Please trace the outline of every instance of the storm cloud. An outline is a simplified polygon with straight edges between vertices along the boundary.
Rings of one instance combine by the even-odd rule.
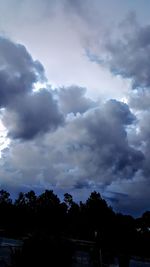
[[[23,45],[16,44],[8,39],[0,37],[0,74],[0,107],[4,107],[10,104],[16,96],[20,95],[22,96],[28,92],[32,91],[33,84],[39,81],[43,81],[45,78],[44,73],[44,69],[42,65],[39,61],[34,61]]]
[[[1,112],[2,120],[8,131],[8,135],[13,138],[28,139],[32,138],[38,134],[43,133],[49,130],[54,130],[63,123],[63,116],[59,110],[56,100],[54,100],[52,91],[47,89],[42,89],[38,92],[34,92],[34,85],[38,82],[43,82],[47,80],[44,73],[44,68],[39,61],[34,61],[31,56],[23,45],[17,44],[6,38],[0,37],[0,63],[1,61],[0,70],[0,104],[1,108],[5,108]]]
[[[52,93],[45,89],[42,89],[38,92],[26,95],[22,98],[16,98],[14,102],[3,112],[3,122],[6,127],[8,131],[9,136],[13,138],[28,139],[32,138],[38,134],[44,133],[48,131],[53,131],[64,122],[63,115],[59,110],[56,102],[53,98]]]
[[[150,55],[150,25],[146,25],[142,26],[139,25],[136,19],[135,14],[132,13],[119,25],[117,33],[114,32],[110,33],[110,36],[104,36],[102,47],[103,47],[104,57],[100,54],[95,54],[95,57],[91,55],[92,59],[96,62],[100,64],[106,64],[115,75],[120,75],[125,78],[128,78],[132,80],[132,85],[133,89],[144,87],[142,88],[150,87],[150,71],[149,73],[150,65],[149,59]]]
[[[128,139],[130,135],[130,127],[136,127],[137,119],[127,104],[116,100],[111,100],[104,102],[94,101],[86,96],[86,88],[75,86],[52,89],[48,86],[47,88],[42,88],[38,91],[34,91],[34,84],[46,79],[44,73],[44,69],[41,63],[34,61],[25,48],[21,45],[16,44],[9,40],[4,39],[10,46],[9,53],[3,53],[4,61],[10,63],[5,65],[5,70],[7,77],[11,76],[10,83],[11,87],[7,86],[7,82],[6,75],[2,75],[3,81],[1,87],[5,95],[1,99],[1,119],[7,130],[9,138],[12,140],[8,148],[2,151],[1,166],[3,166],[1,184],[7,183],[13,187],[34,188],[51,187],[59,191],[68,189],[70,191],[93,190],[97,189],[104,192],[116,182],[116,188],[118,181],[132,181],[141,170],[144,174],[146,163],[144,151],[133,145]],[[13,48],[18,54],[19,59],[15,64]]]
[[[132,181],[142,167],[144,160],[144,156],[142,152],[130,146],[128,142],[128,138],[127,127],[134,123],[135,118],[126,104],[114,100],[107,102],[89,110],[83,114],[79,114],[68,118],[64,127],[60,127],[54,132],[47,132],[42,138],[38,137],[25,143],[12,142],[8,149],[2,154],[2,162],[7,168],[7,179],[12,180],[12,184],[17,183],[19,187],[24,184],[25,188],[35,187],[33,188],[44,187],[50,187],[59,192],[62,191],[76,192],[77,195],[81,190],[89,192],[89,190],[96,189],[104,192],[111,184],[120,180],[125,180]],[[14,179],[9,177],[14,177]]]
[[[86,88],[81,87],[77,86],[69,86],[71,87],[66,87],[58,89],[56,92],[56,93],[58,96],[60,108],[64,114],[75,113],[73,114],[79,113],[83,113],[99,104],[93,101],[89,98],[85,96],[86,92]]]
[[[139,151],[143,157],[138,169],[135,167],[135,173],[132,172],[130,182],[127,178],[128,174],[122,176],[118,175],[118,180],[113,180],[104,191],[109,193],[109,190],[114,192],[115,205],[120,209],[129,211],[133,214],[133,210],[140,210],[148,208],[147,202],[149,198],[149,189],[150,179],[149,181],[150,165],[150,133],[149,129],[150,119],[150,66],[149,62],[150,52],[150,25],[140,25],[137,20],[135,14],[131,13],[119,26],[118,28],[111,32],[109,36],[104,36],[102,45],[96,53],[91,49],[87,55],[90,61],[97,63],[98,65],[102,65],[110,69],[114,76],[121,76],[124,80],[126,79],[130,80],[132,86],[126,98],[126,101],[131,109],[135,117],[135,121],[131,123],[131,127],[126,128],[128,133],[127,138],[130,149],[129,155],[132,157],[132,153]],[[123,160],[123,165],[128,159],[127,153]],[[126,194],[126,199],[120,195],[117,195],[118,192],[122,194]],[[117,169],[119,174],[119,166],[123,166],[118,164]],[[134,169],[134,165],[132,161],[131,165]],[[121,163],[121,155],[120,153],[119,158]],[[108,119],[112,118],[109,114]],[[119,143],[120,144],[120,139],[118,137]],[[117,152],[114,153],[117,157]],[[116,134],[115,130],[112,131]],[[130,205],[132,201],[133,205]],[[135,158],[133,161],[136,162]]]

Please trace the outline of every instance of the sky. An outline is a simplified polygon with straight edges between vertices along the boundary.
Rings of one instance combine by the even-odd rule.
[[[150,128],[150,23],[149,13],[150,1],[146,0],[40,0],[0,0],[0,187],[9,191],[14,195],[21,191],[25,192],[32,189],[39,193],[46,189],[51,189],[61,197],[67,192],[72,194],[75,200],[86,200],[91,191],[97,190],[116,211],[137,216],[150,209]]]

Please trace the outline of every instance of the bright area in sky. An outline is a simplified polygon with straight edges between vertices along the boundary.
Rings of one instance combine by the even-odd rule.
[[[1,158],[1,153],[3,150],[4,149],[9,145],[10,141],[10,140],[7,136],[7,130],[5,126],[4,125],[0,119],[0,156]]]
[[[99,6],[99,1],[96,0],[92,5],[91,15],[88,8],[89,2],[86,0],[84,4],[79,1],[82,14],[76,9],[78,5],[74,4],[67,9],[67,1],[56,1],[55,4],[51,1],[43,0],[43,4],[39,1],[23,1],[21,5],[18,1],[14,1],[13,7],[11,2],[7,0],[5,4],[1,4],[2,6],[0,13],[1,17],[1,22],[0,29],[3,34],[7,35],[16,41],[23,43],[31,53],[33,57],[40,60],[44,65],[49,82],[54,87],[59,87],[72,85],[76,85],[86,87],[88,96],[94,98],[102,98],[106,99],[111,98],[120,99],[126,96],[130,87],[130,83],[125,80],[120,76],[113,76],[109,70],[102,66],[98,66],[95,62],[90,61],[86,54],[86,46],[96,44],[98,36],[98,42],[100,42],[104,32],[112,18],[111,12],[115,12],[115,18],[114,22],[119,20],[121,15],[118,11],[118,5],[115,4],[115,1],[110,2],[109,10],[103,0]],[[9,21],[7,21],[5,16],[3,15],[9,2],[9,8],[8,6]],[[127,11],[128,11],[128,6],[121,2]],[[106,21],[105,15],[108,16],[108,21]],[[121,7],[121,12],[122,14],[123,7]],[[35,8],[36,12],[32,12]],[[103,7],[103,13],[101,10]]]

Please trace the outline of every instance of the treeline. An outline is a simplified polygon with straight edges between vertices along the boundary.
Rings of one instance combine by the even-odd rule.
[[[42,240],[56,240],[61,238],[63,240],[68,239],[92,240],[96,242],[97,246],[101,248],[104,253],[108,253],[113,255],[118,254],[125,253],[129,255],[136,255],[142,257],[146,257],[150,258],[150,210],[144,213],[141,218],[136,219],[131,216],[124,215],[116,213],[113,210],[101,196],[98,192],[93,191],[85,203],[82,202],[78,203],[74,202],[73,198],[70,194],[66,193],[62,202],[52,190],[47,190],[38,196],[37,196],[33,190],[26,193],[21,192],[16,200],[13,202],[8,191],[0,190],[0,225],[1,235],[3,235],[18,238],[26,237],[30,239],[37,238],[46,238]]]

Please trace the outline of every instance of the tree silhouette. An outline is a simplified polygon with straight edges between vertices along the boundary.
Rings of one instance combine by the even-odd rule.
[[[65,193],[64,196],[64,201],[66,204],[68,209],[70,209],[73,203],[73,198],[71,194],[67,193]]]
[[[103,259],[107,261],[112,255],[120,255],[122,260],[122,255],[128,256],[133,255],[144,257],[150,257],[149,245],[150,241],[150,211],[146,211],[140,218],[135,219],[131,216],[124,215],[120,213],[115,213],[112,209],[102,197],[100,193],[95,191],[91,193],[85,203],[82,202],[76,203],[70,193],[64,194],[64,200],[62,203],[57,195],[51,190],[45,190],[44,192],[37,196],[35,192],[32,190],[26,193],[20,192],[16,200],[13,202],[8,192],[4,190],[0,190],[0,213],[1,217],[0,224],[0,228],[5,230],[6,236],[15,237],[31,237],[25,245],[23,254],[29,259],[30,251],[34,251],[36,257],[36,251],[41,251],[46,259],[48,256],[48,251],[47,246],[51,247],[51,251],[53,255],[57,255],[57,249],[60,256],[64,245],[64,256],[68,245],[67,240],[77,239],[96,242],[97,247],[100,247],[103,255]],[[39,255],[39,263],[41,259]],[[54,260],[55,257],[51,256]],[[35,249],[33,250],[33,245]],[[24,266],[23,264],[19,266]]]
[[[12,201],[10,197],[10,193],[4,190],[0,190],[0,205],[5,205],[12,204]]]

